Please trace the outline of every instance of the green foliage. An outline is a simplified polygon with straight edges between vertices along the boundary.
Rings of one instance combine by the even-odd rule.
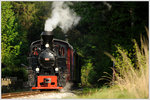
[[[126,90],[122,91],[120,91],[120,89],[116,86],[115,86],[110,88],[106,87],[102,87],[100,90],[99,88],[95,89],[88,89],[88,92],[87,93],[80,96],[77,96],[76,99],[78,98],[83,99],[126,99],[133,98],[131,99],[136,98],[133,94],[129,94]],[[90,92],[91,91],[93,92]]]
[[[14,68],[10,67],[5,67],[7,68],[3,68],[2,71],[2,77],[17,77],[17,79],[22,79],[23,81],[27,81],[27,74],[28,74],[25,68],[21,68],[13,67]]]
[[[9,67],[5,67],[7,68],[3,68],[2,71],[2,77],[10,77],[12,75],[11,72],[11,68]]]
[[[91,86],[91,85],[88,80],[90,71],[93,70],[93,66],[90,60],[87,61],[85,66],[82,66],[81,75],[81,79],[83,87],[84,86]]]
[[[141,37],[141,48],[140,48],[135,40],[133,40],[134,44],[135,61],[133,63],[130,57],[128,56],[128,52],[121,48],[122,47],[117,47],[118,52],[120,55],[120,56],[115,58],[110,55],[107,53],[106,53],[115,63],[115,68],[113,68],[115,78],[116,79],[112,81],[119,87],[120,91],[125,91],[125,89],[128,94],[132,94],[134,97],[135,98],[148,98],[149,92],[148,87],[149,87],[148,83],[149,84],[148,80],[149,78],[148,70],[149,64],[149,50],[148,45],[149,43],[147,39],[143,37]]]
[[[34,42],[32,41],[38,40],[40,39],[40,35],[42,32],[43,30],[44,32],[44,25],[46,20],[51,14],[51,3],[53,2],[47,2],[42,1],[38,2],[29,2],[29,4],[34,5],[31,10],[32,10],[32,9],[36,11],[32,11],[31,16],[33,16],[33,20],[32,18],[30,23],[32,23],[28,30],[26,30],[28,34],[27,35],[27,39],[29,43]],[[27,5],[26,3],[23,4]]]
[[[135,48],[132,48],[134,49],[129,52],[121,47],[119,46],[115,47],[117,48],[116,54],[117,52],[117,54],[115,58],[116,59],[114,63],[116,68],[117,68],[117,70],[126,71],[130,68],[129,67],[135,66],[136,59],[135,55],[136,57]],[[119,73],[122,75],[125,73],[121,72]],[[123,56],[125,57],[122,57]],[[125,67],[122,67],[123,66]]]
[[[38,39],[40,39],[40,34],[43,30],[45,21],[49,15],[47,14],[50,14],[50,10],[51,2],[2,2],[2,63],[8,68],[4,68],[3,71],[2,77],[15,76],[19,78],[24,77],[25,81],[27,78],[27,73],[25,68],[21,68],[21,65],[22,63],[26,65],[28,64],[27,59],[28,54],[29,50],[30,43]]]
[[[149,75],[149,43],[147,38],[141,36],[141,46],[140,48],[135,40],[132,41],[134,42],[133,53],[135,56],[135,62],[132,62],[132,61],[129,54],[127,50],[123,49],[121,46],[117,46],[117,49],[118,53],[117,57],[114,57],[108,53],[104,53],[107,55],[115,62],[115,68],[113,68],[114,73],[115,77],[115,80],[113,80],[113,86],[112,84],[108,87],[105,86],[99,89],[100,88],[94,89],[84,88],[82,92],[83,92],[82,95],[76,97],[74,98],[94,99],[138,99],[148,99],[149,93],[149,81],[148,83]],[[149,34],[148,31],[147,29],[147,34]]]
[[[135,2],[110,2],[108,3],[112,6],[110,10],[108,8],[103,2],[74,2],[74,4],[72,7],[77,13],[77,14],[81,16],[81,20],[79,24],[76,29],[73,29],[74,34],[73,37],[70,37],[69,42],[76,48],[79,53],[84,59],[86,61],[83,61],[85,65],[84,66],[88,65],[87,64],[86,60],[91,60],[93,67],[89,74],[91,78],[90,78],[88,82],[92,84],[103,85],[103,84],[108,81],[97,81],[100,77],[104,76],[103,72],[107,72],[111,74],[112,73],[110,66],[112,67],[112,63],[109,58],[103,53],[107,51],[116,56],[117,56],[118,52],[115,46],[119,44],[128,51],[128,57],[131,58],[131,62],[135,62],[135,55],[133,47],[134,43],[129,42],[133,39],[133,38],[137,40],[138,44],[140,41],[139,37],[141,32],[145,35],[144,25],[148,25],[148,7],[147,2],[141,2],[143,3]],[[141,12],[143,15],[142,17],[140,14]],[[145,5],[145,9],[143,6],[141,5]],[[76,39],[72,38],[75,37]],[[138,13],[137,11],[138,8]],[[119,54],[118,57],[119,59]]]
[[[27,56],[28,48],[26,47],[29,47],[28,35],[30,32],[29,30],[33,23],[32,21],[34,20],[34,16],[37,11],[37,9],[35,9],[35,4],[34,4],[31,2],[12,2],[13,8],[15,14],[16,20],[19,25],[19,30],[17,31],[21,34],[19,34],[19,38],[22,42],[23,45],[21,45],[20,52],[20,56],[18,56],[18,59],[20,59],[20,63],[24,62],[22,63],[27,64],[27,58],[28,54]]]
[[[17,37],[19,36],[18,29],[18,23],[17,25],[13,10],[12,9],[11,10],[12,6],[10,2],[2,2],[2,37],[1,41],[2,49],[2,63],[3,63],[7,66],[15,66],[15,64],[19,62],[19,61],[20,60],[15,58],[20,54],[20,48],[22,44],[22,40],[21,42],[20,39]]]
[[[140,33],[145,34],[144,26],[148,26],[148,2],[107,2],[112,6],[110,10],[103,2],[71,2],[74,4],[69,6],[82,18],[77,26],[77,27],[72,28],[68,33],[69,42],[83,59],[81,60],[82,66],[82,77],[84,85],[85,85],[87,81],[87,85],[93,84],[96,85],[103,85],[106,81],[97,81],[100,77],[104,76],[103,72],[107,72],[111,74],[112,72],[110,68],[112,64],[111,60],[104,54],[105,50],[109,52],[119,59],[120,55],[116,55],[118,54],[117,48],[115,46],[119,44],[128,51],[128,57],[131,58],[131,63],[136,62],[135,57],[133,46],[135,44],[130,42],[133,38],[137,40],[138,45],[140,41]],[[25,2],[19,1],[21,2],[2,2],[2,44],[2,63],[9,67],[13,66],[19,68],[21,63],[28,64],[27,59],[26,59],[28,55],[30,43],[36,40],[40,39],[40,34],[44,29],[44,25],[45,21],[51,14],[51,6],[52,2],[47,2],[43,1],[37,2]],[[54,30],[55,38],[61,39],[65,40],[64,35],[59,27]],[[88,76],[87,72],[88,70]]]

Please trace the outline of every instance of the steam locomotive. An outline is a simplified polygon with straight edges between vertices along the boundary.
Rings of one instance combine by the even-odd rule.
[[[80,79],[81,73],[80,59],[77,53],[70,44],[66,41],[58,39],[54,39],[54,37],[53,32],[49,31],[45,31],[41,33],[41,39],[36,41],[32,42],[30,46],[30,53],[28,58],[29,62],[29,66],[30,72],[29,77],[31,78],[28,78],[30,82],[30,87],[31,85],[32,89],[61,89],[65,86],[67,82],[71,82],[75,84],[77,84],[81,82],[81,77]],[[32,79],[31,77],[32,75]]]

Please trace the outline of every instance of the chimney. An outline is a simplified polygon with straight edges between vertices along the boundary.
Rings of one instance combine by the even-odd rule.
[[[48,42],[48,44],[52,42],[53,38],[53,32],[51,31],[45,31],[41,33],[41,37],[43,41],[44,44],[47,44]]]

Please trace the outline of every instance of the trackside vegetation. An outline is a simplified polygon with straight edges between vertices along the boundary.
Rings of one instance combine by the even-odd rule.
[[[148,11],[149,3],[148,1],[120,2],[111,2],[95,1],[86,2],[80,1],[82,2],[71,2],[70,9],[73,9],[76,13],[81,19],[77,26],[71,29],[66,33],[68,36],[68,41],[73,47],[80,56],[81,70],[81,87],[83,87],[83,93],[77,98],[148,98],[148,51],[149,53],[148,44],[148,39],[143,37],[146,37],[148,33],[148,28],[146,32],[144,27],[149,27],[149,15]],[[29,66],[27,58],[29,54],[29,49],[32,42],[41,38],[40,35],[44,30],[44,25],[46,20],[51,16],[52,10],[52,1],[31,1],[27,2],[21,1],[1,1],[1,52],[2,78],[11,77],[17,77],[27,83],[28,77],[28,72],[24,65]],[[61,29],[58,27],[54,29],[54,38],[65,40],[65,36]],[[115,66],[113,68],[113,61]],[[142,35],[140,39],[141,33]]]
[[[103,86],[105,87],[100,88],[90,89],[83,89],[83,95],[77,97],[77,98],[81,98],[104,99],[129,99],[133,98],[144,99],[148,99],[149,97],[149,46],[148,38],[143,37],[141,36],[141,46],[140,48],[135,40],[133,40],[134,44],[134,50],[136,50],[132,53],[135,53],[135,57],[136,61],[133,63],[131,58],[129,58],[128,51],[127,51],[121,47],[117,47],[117,49],[119,53],[119,57],[114,57],[108,53],[106,51],[105,54],[108,55],[115,63],[115,67],[111,69],[114,71],[114,75],[115,79],[111,81],[109,87]],[[110,77],[108,76],[109,79],[112,79],[113,76]],[[149,37],[148,33],[149,34],[147,29],[146,28],[148,37]]]

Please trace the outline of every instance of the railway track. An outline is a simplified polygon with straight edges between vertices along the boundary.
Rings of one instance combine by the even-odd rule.
[[[10,93],[6,93],[2,94],[2,99],[7,99],[20,97],[32,95],[43,94],[44,93],[48,93],[55,92],[56,94],[56,91],[41,91],[43,92],[39,91],[28,91],[24,92],[20,92]]]

